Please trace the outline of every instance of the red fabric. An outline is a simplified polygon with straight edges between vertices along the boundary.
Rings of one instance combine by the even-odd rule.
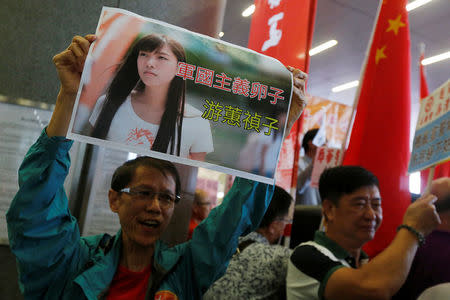
[[[151,272],[151,265],[142,271],[136,272],[131,271],[124,267],[119,265],[115,275],[111,283],[109,291],[107,296],[107,300],[117,300],[140,299],[145,299],[145,297]]]
[[[435,179],[445,177],[450,177],[450,160],[446,162],[435,166],[435,169],[433,179]],[[426,190],[429,174],[430,168],[421,171],[421,193],[422,193]]]
[[[188,234],[188,239],[189,241],[192,237],[194,229],[198,226],[199,223],[193,218],[190,219]]]
[[[278,5],[272,4],[264,0],[255,0],[255,11],[252,17],[248,47],[249,48],[266,55],[271,56],[279,60],[285,65],[289,65],[308,72],[309,62],[309,57],[308,53],[311,46],[316,6],[316,0],[288,0],[280,1]],[[276,174],[276,183],[288,191],[296,185],[297,175],[297,164],[300,147],[297,137],[300,133],[302,119],[299,119],[292,128],[289,136],[285,138],[282,148]],[[282,18],[277,21],[276,29],[281,30],[281,38],[276,46],[270,47],[263,51],[264,42],[269,40],[270,32],[269,19],[281,13],[283,14]],[[278,1],[271,1],[275,3]]]
[[[366,244],[364,250],[371,256],[378,254],[390,243],[395,235],[396,227],[401,224],[404,213],[411,200],[409,192],[409,182],[407,172],[409,158],[410,110],[410,45],[408,15],[405,8],[407,0],[380,1],[380,8],[372,40],[369,46],[369,51],[364,72],[362,76],[356,114],[349,145],[343,161],[343,165],[360,165],[373,172],[379,178],[384,218],[380,228],[372,241]],[[403,25],[396,29],[391,29],[391,21],[400,20]]]
[[[426,97],[427,97],[429,93],[427,84],[426,80],[424,67],[421,62],[424,58],[424,53],[421,53],[420,61],[420,96],[421,100]],[[433,180],[434,179],[450,176],[450,161],[437,165],[435,168]],[[421,171],[421,194],[425,191],[427,184],[430,170],[429,168]]]

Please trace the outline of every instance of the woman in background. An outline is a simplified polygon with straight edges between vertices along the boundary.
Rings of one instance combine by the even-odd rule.
[[[91,136],[102,139],[137,146],[142,146],[152,150],[198,160],[204,160],[206,154],[213,151],[212,137],[209,122],[201,117],[201,112],[189,105],[185,105],[185,81],[180,77],[176,77],[178,62],[186,62],[186,57],[184,49],[181,44],[165,35],[150,34],[136,42],[119,67],[105,95],[99,97],[89,120],[92,127]]]

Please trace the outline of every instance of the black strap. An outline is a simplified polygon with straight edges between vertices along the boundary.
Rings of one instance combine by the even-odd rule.
[[[115,236],[112,236],[108,234],[104,234],[98,245],[96,250],[103,250],[105,256],[110,250],[111,250],[114,242]]]
[[[238,247],[238,251],[241,252],[250,245],[254,243],[256,241],[249,239],[244,241],[240,243],[239,243]]]
[[[99,250],[102,250],[105,256],[110,250],[111,250],[114,242],[115,236],[112,236],[108,234],[104,234],[97,246],[95,252],[96,253],[98,253]],[[90,268],[94,265],[94,260],[91,258],[86,262],[84,270],[85,269],[86,270]]]

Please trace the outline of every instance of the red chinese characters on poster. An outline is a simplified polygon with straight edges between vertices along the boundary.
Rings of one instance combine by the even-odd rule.
[[[346,136],[352,113],[352,107],[315,96],[310,96],[309,99],[308,104],[303,113],[303,124],[301,133],[298,140],[300,146],[304,135],[309,129],[318,128],[321,126],[324,116],[326,119],[325,126],[327,145],[336,148],[341,148]]]
[[[343,151],[340,149],[331,148],[323,147],[318,147],[315,158],[313,164],[313,168],[311,176],[311,187],[318,188],[318,185],[320,176],[325,169],[337,166],[341,164],[342,159],[343,155]]]

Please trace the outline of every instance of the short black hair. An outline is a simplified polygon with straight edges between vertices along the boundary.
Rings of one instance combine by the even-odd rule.
[[[319,130],[318,128],[314,128],[316,129],[312,129],[306,132],[303,138],[302,142],[302,146],[304,149],[306,154],[307,151],[308,153],[309,147],[308,142],[313,140]]]
[[[181,184],[179,174],[176,168],[173,163],[159,159],[154,158],[146,156],[140,156],[135,159],[127,161],[116,169],[112,177],[111,184],[111,189],[115,191],[119,191],[127,186],[132,180],[138,167],[142,166],[144,167],[153,168],[161,172],[165,176],[172,176],[175,182],[176,186],[176,191],[175,189],[176,196],[180,196]]]
[[[321,175],[319,181],[319,192],[322,200],[327,199],[337,206],[340,198],[342,195],[349,194],[362,187],[371,186],[377,186],[379,189],[379,183],[377,178],[374,174],[362,167],[358,166],[340,166],[336,167],[325,169]]]
[[[290,206],[293,200],[292,196],[282,188],[278,186],[275,186],[274,193],[271,200],[270,204],[258,228],[264,228],[269,226],[275,219],[279,217],[283,217],[288,214]]]

